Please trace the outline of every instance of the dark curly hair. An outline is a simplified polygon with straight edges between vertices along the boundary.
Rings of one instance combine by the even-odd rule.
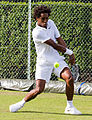
[[[44,5],[40,5],[42,6],[36,6],[34,9],[34,11],[33,16],[36,21],[36,16],[38,19],[41,15],[41,13],[48,13],[48,16],[50,16],[51,10],[50,8]]]

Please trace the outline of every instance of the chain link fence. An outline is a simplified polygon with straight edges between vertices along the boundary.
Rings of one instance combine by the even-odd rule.
[[[50,18],[51,19],[53,19],[60,32],[61,36],[65,41],[66,42],[68,47],[73,50],[76,58],[76,62],[80,67],[80,76],[79,81],[85,81],[92,82],[92,59],[91,61],[92,55],[92,41],[92,4],[90,0],[80,0],[80,3],[76,0],[69,2],[69,0],[66,0],[62,2],[58,0],[59,1],[54,0],[50,1],[49,0],[45,0],[41,2],[37,0],[33,0],[35,1],[31,3],[31,33],[35,26],[35,22],[33,18],[33,8],[38,4],[45,4],[51,7],[52,12]],[[28,1],[26,0],[7,0],[2,0],[0,3],[0,11],[1,9],[0,16],[0,25],[1,23],[0,32],[0,79],[27,79],[28,71],[28,67],[27,69],[28,63]],[[30,74],[30,79],[33,80],[35,79],[35,73],[36,55],[34,43],[31,35],[31,50],[30,55],[31,59]],[[57,80],[56,76],[52,74],[51,80]],[[66,62],[68,62],[67,60],[67,56],[65,56],[66,58]]]
[[[0,74],[0,78],[14,78],[18,79],[23,78],[25,79],[27,75],[27,70],[26,72],[27,64],[27,43],[28,39],[27,35],[28,31],[28,9],[27,5],[18,4],[18,5],[7,4],[8,3],[0,5],[1,7],[1,31],[1,45],[0,50],[1,55],[0,62],[1,62],[0,67],[1,69]]]

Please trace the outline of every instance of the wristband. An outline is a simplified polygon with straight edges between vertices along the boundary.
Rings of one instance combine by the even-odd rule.
[[[73,51],[67,48],[66,47],[66,52],[64,54],[72,55],[73,53]]]

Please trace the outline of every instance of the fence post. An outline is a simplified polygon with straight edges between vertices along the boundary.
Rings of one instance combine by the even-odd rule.
[[[30,80],[30,53],[31,45],[30,47],[31,35],[31,0],[29,0],[28,7],[28,72],[27,79]]]

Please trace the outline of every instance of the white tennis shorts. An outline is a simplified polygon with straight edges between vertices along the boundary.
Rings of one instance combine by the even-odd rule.
[[[41,61],[36,64],[36,70],[35,77],[37,81],[39,79],[46,80],[47,84],[50,80],[51,74],[53,73],[58,77],[60,77],[60,74],[62,70],[66,67],[70,68],[69,67],[68,65],[63,59],[59,61],[56,61],[59,63],[59,67],[58,68],[54,68],[54,65],[52,64],[50,64],[46,62],[45,63]]]

